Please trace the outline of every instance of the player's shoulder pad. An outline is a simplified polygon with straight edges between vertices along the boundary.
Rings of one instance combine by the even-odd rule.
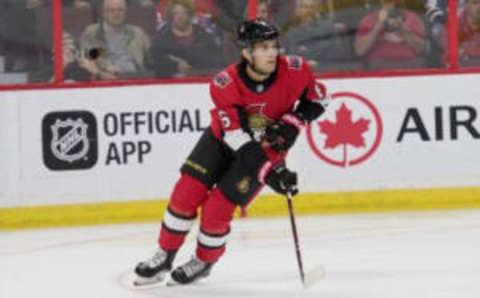
[[[290,69],[297,70],[301,70],[304,62],[304,60],[301,56],[293,55],[287,55],[286,54],[285,59],[287,63],[287,67]]]
[[[213,79],[213,84],[218,87],[222,89],[226,88],[229,84],[233,81],[231,76],[226,70],[217,74]]]

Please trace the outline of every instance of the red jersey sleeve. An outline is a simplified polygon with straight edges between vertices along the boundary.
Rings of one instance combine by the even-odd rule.
[[[307,62],[303,57],[299,56],[286,56],[287,66],[292,69],[292,65],[296,66],[297,70],[292,72],[293,76],[290,81],[293,82],[297,82],[296,88],[298,88],[297,93],[301,95],[299,95],[299,100],[306,99],[326,105],[329,98],[327,95],[327,91],[325,85],[316,79],[311,68]],[[291,62],[293,61],[297,60],[297,62]]]
[[[304,58],[300,56],[285,56],[285,60],[291,76],[289,81],[296,85],[295,87],[300,95],[299,98],[304,97],[307,99],[314,101],[318,101],[323,99],[327,96],[326,88],[323,84],[317,81],[310,66]]]
[[[289,81],[294,89],[295,99],[296,103],[292,103],[292,110],[281,117],[281,120],[296,127],[300,132],[306,123],[311,121],[323,112],[329,101],[327,94],[326,88],[323,84],[316,80],[312,70],[305,59],[299,56],[284,56],[283,60],[288,71],[289,77]]]
[[[316,102],[321,102],[327,99],[327,92],[326,88],[324,84],[315,79],[313,72],[307,62],[305,60],[305,64],[303,72],[307,82],[307,86],[306,99]]]

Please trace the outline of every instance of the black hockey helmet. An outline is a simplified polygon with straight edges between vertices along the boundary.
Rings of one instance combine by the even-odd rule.
[[[242,48],[251,47],[254,43],[267,40],[275,39],[279,37],[279,32],[275,25],[270,24],[262,19],[255,19],[246,21],[239,25],[237,32],[237,45]]]

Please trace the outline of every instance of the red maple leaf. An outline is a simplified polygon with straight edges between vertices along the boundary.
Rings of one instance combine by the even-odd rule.
[[[328,120],[325,120],[318,123],[321,132],[327,135],[324,147],[326,149],[330,148],[333,149],[339,145],[344,144],[344,157],[346,154],[346,145],[351,145],[355,147],[365,147],[365,141],[362,134],[366,132],[371,121],[369,120],[361,118],[354,122],[352,120],[352,111],[343,103],[341,107],[336,112],[337,121],[333,123]]]

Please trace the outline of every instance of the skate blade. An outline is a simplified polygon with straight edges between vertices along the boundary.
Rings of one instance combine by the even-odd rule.
[[[172,278],[170,277],[166,282],[166,286],[170,287],[181,286],[194,285],[198,283],[202,279],[200,278],[188,283],[181,283],[176,281]]]
[[[169,278],[166,282],[166,286],[171,287],[179,286],[180,285],[185,285],[176,281],[171,278]]]
[[[151,278],[146,278],[138,276],[133,280],[133,286],[136,288],[149,288],[159,286],[164,284],[165,280],[165,273],[161,273]]]

